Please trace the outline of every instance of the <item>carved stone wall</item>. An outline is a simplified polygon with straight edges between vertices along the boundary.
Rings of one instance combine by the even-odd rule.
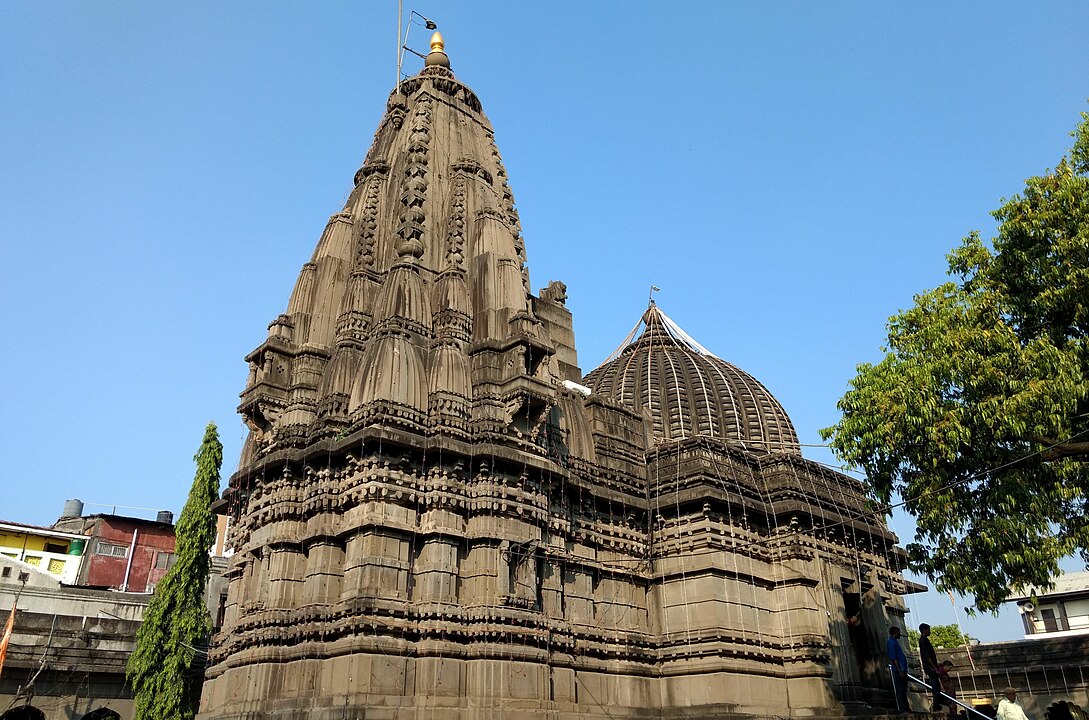
[[[867,663],[880,649],[879,624],[902,610],[896,595],[905,591],[893,536],[868,511],[860,484],[801,457],[793,427],[779,403],[752,377],[670,334],[671,323],[648,310],[646,331],[615,360],[582,378],[564,284],[556,282],[530,295],[524,240],[505,170],[478,100],[441,62],[430,64],[393,93],[346,207],[331,219],[283,314],[269,326],[269,338],[247,357],[251,373],[239,409],[252,431],[226,496],[234,534],[223,630],[214,640],[202,703],[202,718],[366,718],[607,717],[721,717],[723,713],[782,716],[839,713],[847,702],[879,702],[888,695]]]
[[[400,707],[458,707],[471,718],[473,709],[519,703],[524,709],[630,716],[682,706],[777,715],[839,707],[845,701],[882,699],[879,681],[862,677],[859,657],[875,656],[875,648],[852,639],[842,593],[863,589],[879,595],[879,614],[897,606],[885,587],[904,587],[889,559],[892,537],[878,525],[854,528],[855,548],[834,531],[810,530],[840,516],[819,507],[819,490],[804,516],[792,505],[775,512],[776,463],[703,439],[648,449],[644,477],[627,478],[609,466],[565,465],[539,453],[429,439],[387,429],[358,432],[307,451],[283,451],[239,472],[231,482],[238,518],[225,625],[212,654],[204,701],[206,718],[254,712],[282,718],[330,702],[339,707]],[[790,459],[801,486],[820,489],[825,470],[798,458]]]

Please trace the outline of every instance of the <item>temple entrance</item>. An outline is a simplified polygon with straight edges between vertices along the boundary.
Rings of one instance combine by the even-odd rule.
[[[0,716],[0,720],[45,720],[45,716],[43,712],[34,706],[26,705],[8,710]]]
[[[855,592],[849,592],[845,591],[843,595],[846,620],[851,650],[852,650],[860,673],[860,680],[864,668],[866,668],[871,655],[866,638],[866,633],[863,626],[861,593]]]

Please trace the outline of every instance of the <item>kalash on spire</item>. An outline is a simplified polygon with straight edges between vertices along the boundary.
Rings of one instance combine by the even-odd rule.
[[[756,379],[710,353],[657,311],[610,360],[583,379],[562,282],[532,294],[518,214],[490,125],[475,94],[452,75],[442,36],[436,31],[422,71],[395,88],[344,209],[332,216],[266,341],[246,357],[251,372],[238,409],[251,430],[225,498],[234,534],[222,623],[210,650],[200,717],[214,719],[482,718],[517,709],[519,718],[663,717],[713,718],[727,708],[734,714],[829,716],[851,702],[893,702],[880,676],[882,628],[903,617],[901,556],[889,531],[868,512],[860,483],[803,458],[783,407]]]

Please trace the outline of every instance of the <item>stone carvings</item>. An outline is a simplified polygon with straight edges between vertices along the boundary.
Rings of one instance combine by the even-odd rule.
[[[788,416],[765,388],[727,363],[701,355],[655,322],[616,359],[583,378],[577,359],[565,284],[555,281],[532,297],[518,216],[492,132],[475,95],[443,65],[431,64],[392,95],[348,204],[332,221],[297,283],[287,313],[269,326],[269,339],[248,356],[250,372],[239,409],[252,432],[226,494],[234,546],[223,626],[209,653],[202,719],[482,718],[511,711],[524,718],[713,718],[723,714],[829,715],[854,702],[879,702],[888,696],[878,677],[849,658],[876,656],[873,647],[848,652],[847,612],[865,600],[871,623],[904,613],[897,595],[912,589],[898,574],[902,553],[883,524],[871,518],[859,483],[802,458]]]
[[[566,305],[567,297],[567,288],[566,284],[560,281],[550,281],[549,285],[540,291],[540,299],[545,301],[554,302],[562,305]]]

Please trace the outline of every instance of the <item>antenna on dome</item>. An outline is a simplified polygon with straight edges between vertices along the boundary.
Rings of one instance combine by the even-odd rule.
[[[407,47],[407,43],[410,29],[413,24],[421,24],[414,21],[414,17],[423,21],[422,25],[428,30],[437,30],[437,23],[431,19],[426,17],[414,10],[410,11],[408,22],[404,24],[405,31],[403,41],[401,38],[400,32],[402,25],[403,0],[398,0],[398,44],[396,88],[399,93],[402,76],[402,70],[401,72],[404,51],[407,50],[424,59],[424,55]]]

